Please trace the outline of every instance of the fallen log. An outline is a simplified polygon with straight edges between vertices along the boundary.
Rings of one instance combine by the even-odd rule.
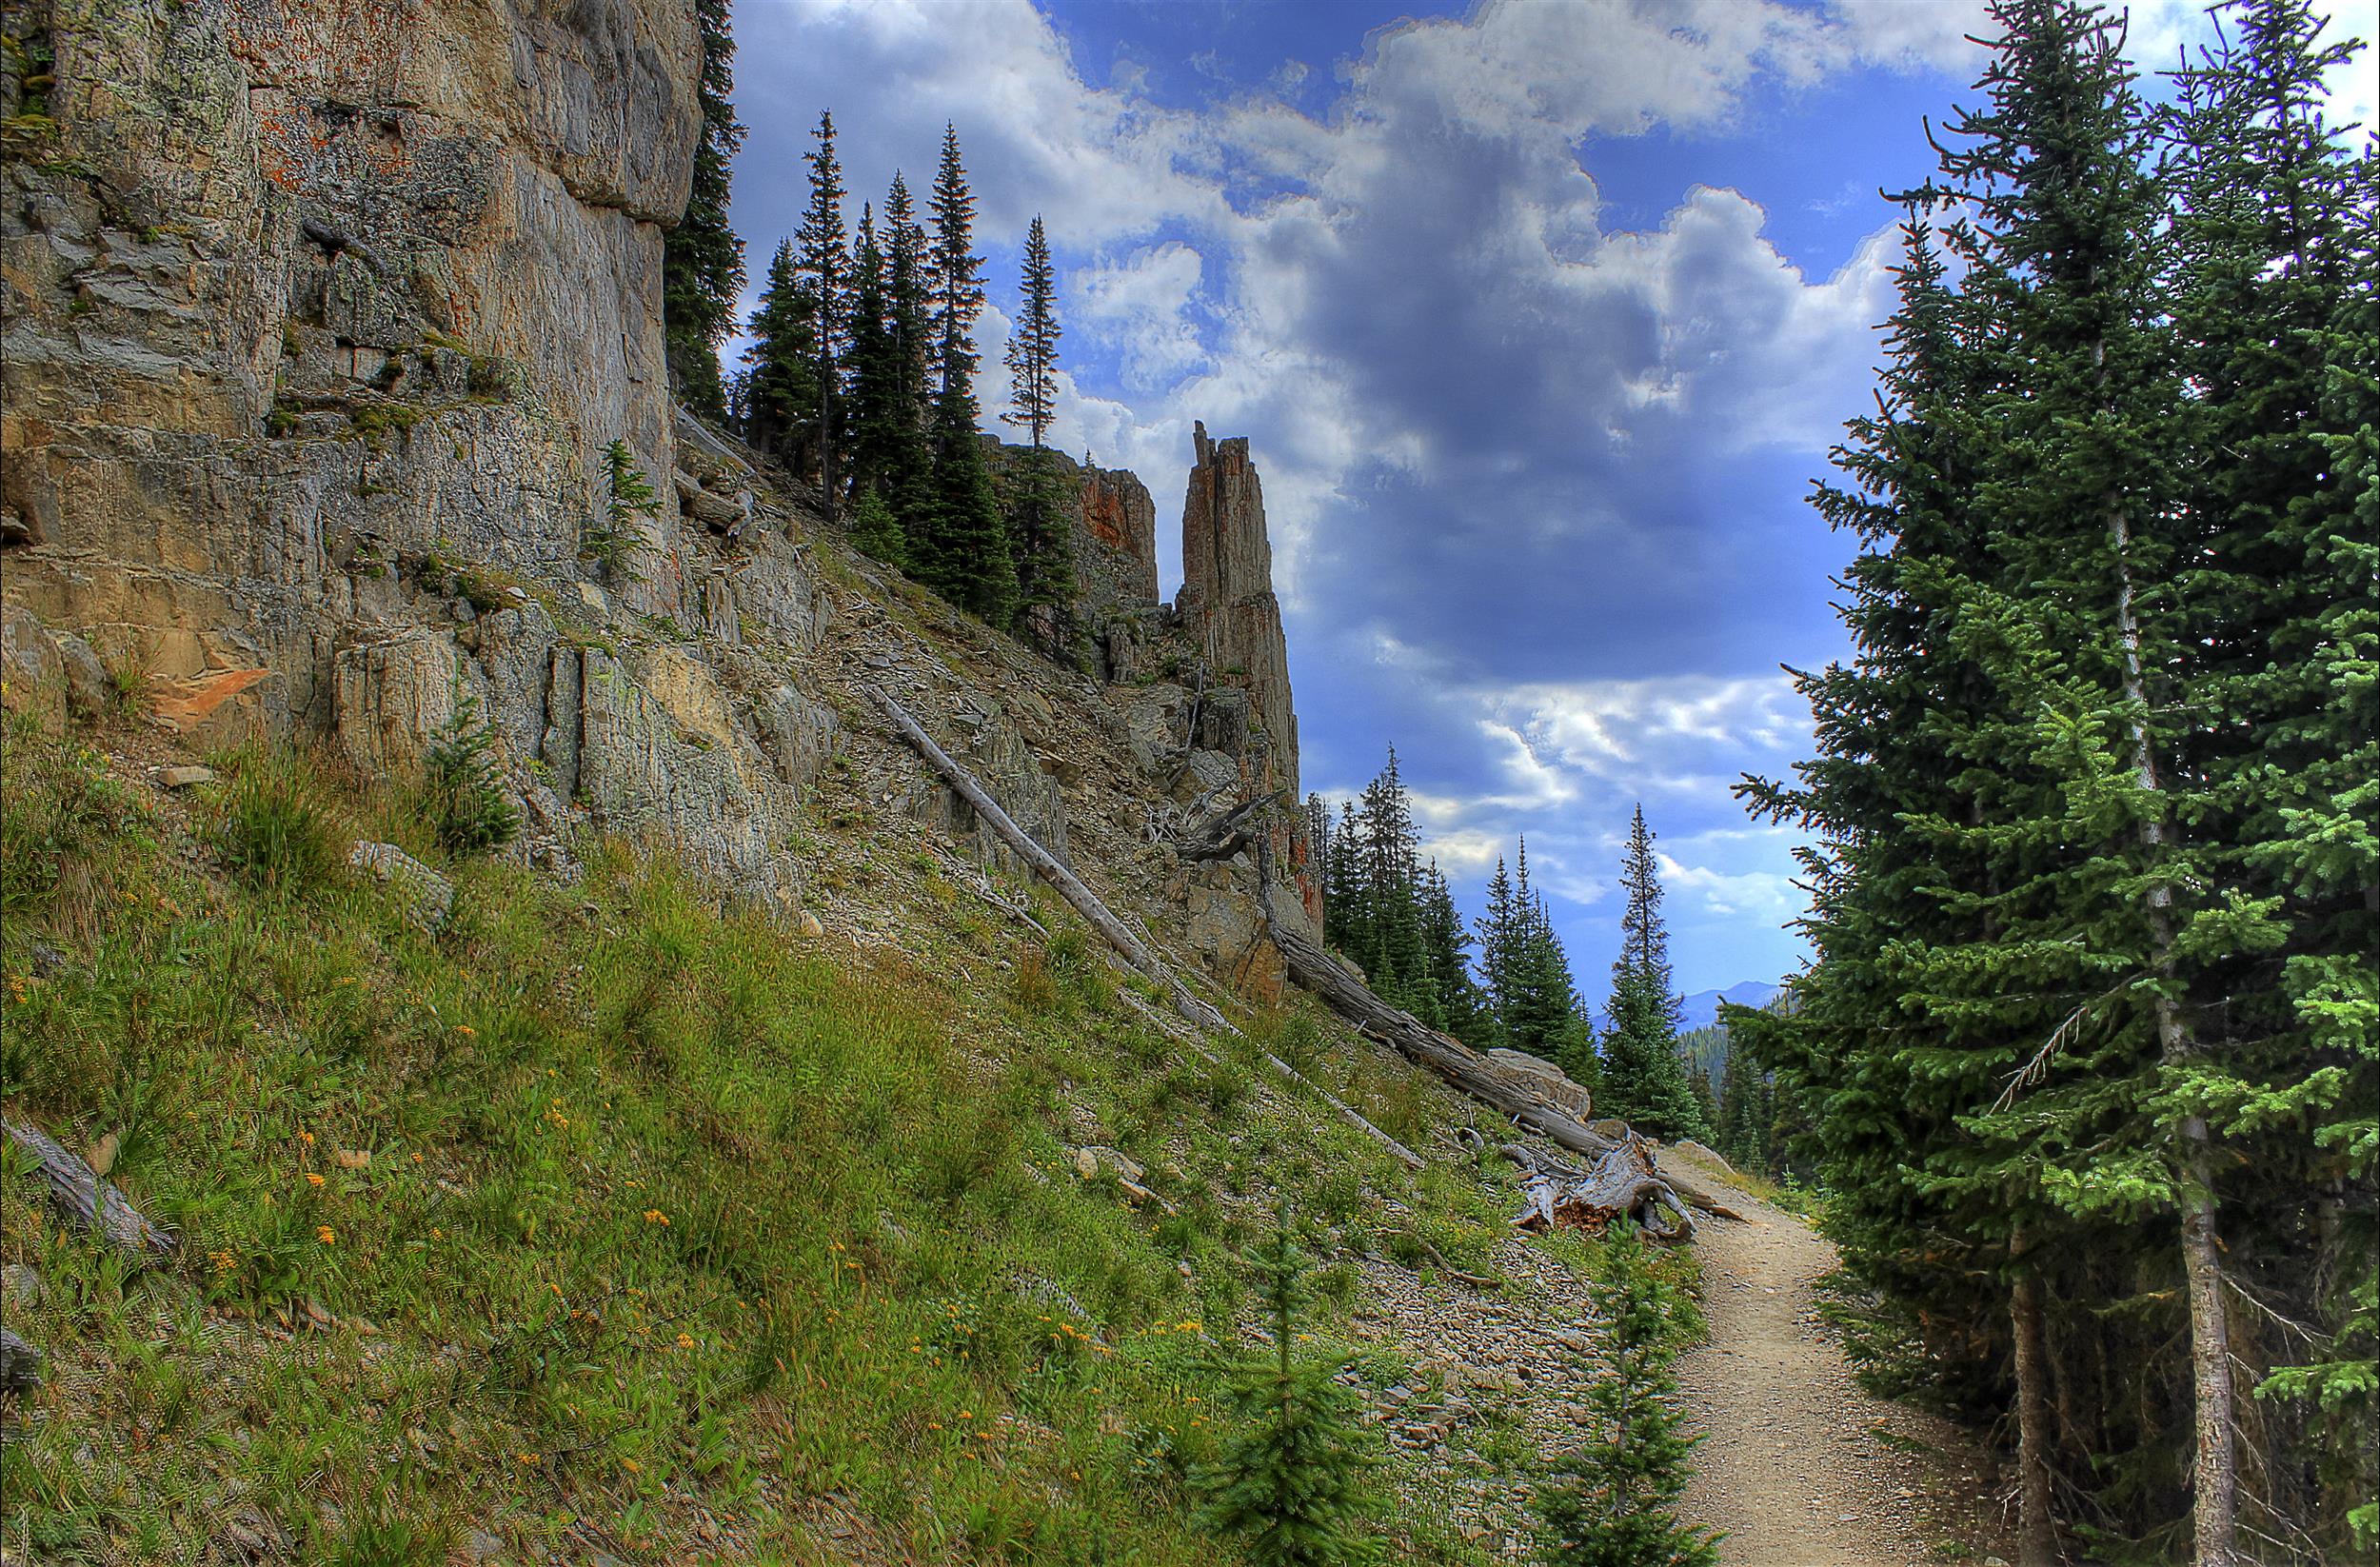
[[[1094,892],[1019,825],[978,782],[942,748],[889,693],[868,684],[864,688],[905,739],[1011,849],[1039,875],[1051,883],[1090,924],[1164,994],[1179,1013],[1200,1027],[1216,1032],[1236,1032],[1219,1011],[1191,993],[1137,936],[1109,911]]]
[[[1500,1151],[1523,1172],[1522,1185],[1529,1203],[1513,1221],[1517,1228],[1539,1232],[1564,1224],[1600,1226],[1624,1215],[1658,1240],[1692,1240],[1696,1231],[1693,1218],[1675,1188],[1656,1172],[1652,1153],[1641,1140],[1633,1137],[1580,1169],[1565,1164],[1518,1142],[1505,1144]]]
[[[1541,1099],[1489,1073],[1481,1057],[1460,1042],[1378,999],[1358,975],[1301,929],[1275,918],[1268,876],[1262,903],[1268,934],[1282,953],[1293,980],[1324,999],[1337,1012],[1365,1034],[1431,1070],[1472,1098],[1497,1110],[1514,1122],[1573,1151],[1596,1158],[1624,1144],[1590,1128]]]
[[[1160,991],[1184,1019],[1209,1032],[1240,1036],[1240,1031],[1216,1008],[1192,994],[1167,965],[1071,871],[1024,831],[961,764],[949,756],[887,691],[863,682],[863,688],[908,743],[1033,871],[1050,883],[1104,939]],[[1424,1160],[1343,1101],[1267,1050],[1258,1052],[1282,1077],[1318,1096],[1344,1121],[1379,1142],[1410,1169],[1423,1168]]]
[[[177,1244],[173,1237],[148,1220],[114,1187],[95,1173],[89,1164],[29,1124],[11,1121],[3,1122],[8,1139],[32,1157],[48,1184],[52,1206],[77,1229],[94,1233],[141,1266],[168,1260],[174,1255]]]

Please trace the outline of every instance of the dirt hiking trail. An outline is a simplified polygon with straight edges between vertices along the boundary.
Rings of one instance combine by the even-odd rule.
[[[1953,1533],[1936,1521],[1953,1488],[1972,1495],[1977,1477],[1957,1467],[1964,1448],[1956,1429],[1921,1412],[1870,1396],[1854,1382],[1834,1335],[1819,1319],[1816,1281],[1836,1265],[1835,1249],[1800,1218],[1738,1191],[1692,1147],[1666,1147],[1658,1155],[1663,1174],[1709,1190],[1745,1217],[1741,1223],[1706,1216],[1696,1227],[1710,1339],[1677,1362],[1683,1407],[1705,1439],[1694,1452],[1695,1474],[1681,1509],[1690,1521],[1727,1532],[1720,1557],[1727,1567],[1934,1567],[1950,1559],[1934,1549]]]

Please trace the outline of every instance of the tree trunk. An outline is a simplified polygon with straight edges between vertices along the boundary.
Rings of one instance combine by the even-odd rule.
[[[1238,1036],[1240,1032],[1218,1010],[1192,994],[1155,953],[1109,910],[1095,893],[1011,819],[1002,806],[919,725],[893,697],[877,686],[862,684],[904,738],[1001,838],[1046,881],[1121,954],[1163,992],[1182,1018],[1207,1031]],[[1269,1052],[1259,1052],[1267,1063],[1290,1081],[1316,1094],[1347,1122],[1378,1141],[1410,1169],[1423,1168],[1425,1160],[1345,1103]]]
[[[2017,1567],[2057,1567],[2061,1559],[2053,1518],[2049,1454],[2053,1438],[2049,1383],[2051,1375],[2038,1272],[2021,1257],[2027,1243],[2021,1229],[2011,1244],[2017,1262],[2009,1303],[2013,1336],[2019,1436],[2020,1508]]]
[[[2175,1127],[2183,1248],[2192,1332],[2195,1438],[2193,1518],[2197,1567],[2231,1567],[2236,1560],[2237,1456],[2232,1423],[2233,1385],[2218,1221],[2212,1188],[2210,1131],[2202,1115],[2186,1115]],[[2117,627],[2121,648],[2123,693],[2130,708],[2137,786],[2155,797],[2156,808],[2140,826],[2142,843],[2153,875],[2169,849],[2164,795],[2149,727],[2140,636],[2129,560],[2130,522],[2120,504],[2110,504],[2108,513],[2117,574]],[[2162,1062],[2181,1064],[2197,1054],[2195,1041],[2173,998],[2172,889],[2163,880],[2152,881],[2146,893],[2152,969],[2161,982],[2152,1005]]]

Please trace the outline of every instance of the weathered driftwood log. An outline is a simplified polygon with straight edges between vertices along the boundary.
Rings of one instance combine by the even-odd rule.
[[[1212,1033],[1239,1035],[1240,1031],[1218,1010],[1192,994],[1165,963],[1106,907],[1099,896],[1013,821],[964,767],[952,759],[888,692],[872,685],[863,685],[903,737],[1014,852],[1053,886],[1105,940],[1165,995],[1178,1013],[1194,1024]],[[1345,1121],[1372,1137],[1410,1168],[1422,1168],[1423,1160],[1320,1085],[1310,1081],[1269,1051],[1260,1051],[1263,1060],[1285,1079],[1317,1095]]]
[[[34,1157],[48,1184],[52,1206],[76,1228],[94,1232],[134,1261],[144,1265],[172,1258],[177,1245],[173,1238],[140,1214],[121,1193],[92,1171],[87,1162],[29,1124],[7,1121],[4,1127],[9,1140]]]
[[[42,1355],[12,1330],[0,1326],[0,1395],[29,1395],[40,1382]]]
[[[1625,1215],[1657,1239],[1692,1240],[1695,1230],[1694,1220],[1676,1190],[1655,1171],[1653,1154],[1640,1139],[1633,1138],[1599,1156],[1585,1170],[1570,1166],[1517,1142],[1505,1144],[1501,1152],[1522,1170],[1522,1183],[1529,1204],[1514,1221],[1517,1227],[1539,1232],[1564,1223],[1599,1225]]]
[[[1059,891],[1095,929],[1164,993],[1177,1011],[1197,1025],[1219,1033],[1235,1031],[1219,1011],[1188,991],[1140,939],[1111,913],[1094,892],[1012,820],[963,766],[951,758],[888,692],[871,685],[864,687],[902,734],[1003,842]]]
[[[1478,1052],[1375,997],[1360,977],[1318,943],[1304,929],[1275,918],[1268,881],[1264,909],[1268,932],[1283,955],[1293,980],[1320,997],[1361,1031],[1435,1072],[1467,1095],[1503,1113],[1513,1121],[1576,1152],[1597,1158],[1623,1144],[1581,1123],[1531,1092],[1488,1071]]]

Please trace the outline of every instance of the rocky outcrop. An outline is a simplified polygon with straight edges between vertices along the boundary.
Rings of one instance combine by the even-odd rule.
[[[344,627],[412,618],[398,563],[434,551],[513,569],[571,577],[607,442],[625,440],[649,473],[670,471],[673,443],[658,307],[663,228],[683,208],[698,125],[692,13],[665,0],[601,0],[561,9],[517,0],[472,8],[271,0],[131,8],[65,1],[20,20],[55,57],[54,79],[32,106],[48,129],[7,167],[0,246],[7,283],[5,508],[14,536],[10,590],[52,625],[75,628],[109,662],[159,679],[194,680],[232,667],[275,671],[197,722],[281,728],[328,722],[332,649]],[[676,506],[664,484],[643,607],[674,611]]]
[[[1075,542],[1078,575],[1082,590],[1082,612],[1089,625],[1103,625],[1119,613],[1155,606],[1160,601],[1156,554],[1156,514],[1154,501],[1141,482],[1131,472],[1085,466],[1081,473],[1081,508]]]
[[[1308,915],[1319,920],[1319,891],[1305,869],[1307,848],[1300,831],[1298,733],[1280,611],[1272,580],[1271,554],[1260,484],[1244,436],[1212,442],[1200,422],[1194,432],[1196,463],[1189,476],[1182,526],[1183,583],[1175,602],[1181,625],[1215,677],[1246,692],[1251,708],[1245,743],[1234,753],[1251,792],[1278,792],[1286,805],[1274,830],[1274,856],[1296,879]]]
[[[662,347],[662,237],[684,205],[698,129],[696,30],[684,0],[489,0],[472,7],[322,0],[196,0],[166,7],[58,0],[0,12],[11,62],[55,57],[48,79],[0,69],[0,595],[7,701],[56,724],[137,704],[197,746],[261,733],[314,741],[372,774],[417,770],[431,746],[475,729],[521,812],[523,856],[565,870],[582,829],[652,841],[746,897],[798,903],[808,801],[848,735],[857,680],[896,686],[951,752],[1049,852],[1154,895],[1202,820],[1255,793],[1297,791],[1296,727],[1259,491],[1244,441],[1199,442],[1180,603],[1160,603],[1154,502],[1136,477],[1051,455],[1080,504],[1073,538],[1082,618],[1109,687],[1044,661],[852,558],[803,512],[803,486],[691,421],[670,402]],[[1234,843],[1178,892],[1190,949],[1259,993],[1279,982],[1255,902],[1259,844]],[[580,552],[605,506],[615,441],[656,494],[627,560],[592,565]],[[1011,854],[959,799],[922,772],[879,790],[995,864]],[[1294,867],[1301,852],[1282,813],[1273,862]]]

